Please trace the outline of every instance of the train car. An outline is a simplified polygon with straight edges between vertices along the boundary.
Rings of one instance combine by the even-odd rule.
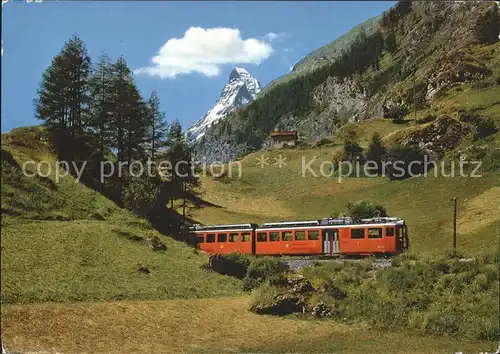
[[[255,254],[262,255],[319,255],[323,253],[320,222],[317,219],[312,221],[303,221],[272,223],[266,223],[255,230],[256,238]]]
[[[192,236],[194,233],[194,240],[197,248],[211,254],[221,254],[234,252],[238,252],[244,254],[250,254],[254,253],[253,248],[254,231],[257,226],[258,225],[249,223],[249,224],[218,225],[210,226],[204,226],[196,225],[190,229]]]
[[[367,219],[357,222],[351,218],[329,219],[317,221],[271,223],[265,224],[255,230],[256,240],[255,254],[272,255],[348,255],[398,254],[408,247],[407,229],[403,219],[395,218],[385,218]]]
[[[249,224],[202,226],[194,227],[192,231],[196,238],[197,248],[211,254],[221,254],[235,252],[257,255],[328,255],[332,256],[345,255],[369,255],[380,254],[391,255],[398,254],[408,248],[408,232],[404,220],[397,218],[378,218],[356,221],[351,218],[327,218],[320,220],[298,221],[274,223],[266,223],[261,226]]]

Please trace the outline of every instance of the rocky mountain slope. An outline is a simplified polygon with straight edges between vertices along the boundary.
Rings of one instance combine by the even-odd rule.
[[[207,160],[228,161],[265,146],[270,132],[275,129],[298,129],[301,140],[311,142],[331,137],[334,132],[347,123],[379,117],[414,119],[414,108],[419,122],[423,119],[428,123],[445,115],[458,120],[458,110],[470,110],[471,105],[462,106],[449,104],[450,98],[468,90],[475,90],[478,96],[476,108],[481,106],[483,116],[497,120],[498,107],[493,98],[500,82],[500,51],[497,40],[481,40],[479,32],[489,21],[490,31],[500,27],[498,20],[498,4],[494,2],[440,2],[415,1],[399,3],[361,30],[357,28],[353,29],[357,34],[338,54],[330,56],[323,67],[318,65],[318,58],[325,56],[324,51],[319,50],[305,58],[289,76],[280,79],[262,92],[257,99],[243,108],[235,111],[226,118],[223,123],[206,130],[204,142],[197,147],[198,154],[204,156]],[[309,70],[299,70],[303,65]],[[483,107],[478,103],[484,99]]]
[[[204,116],[188,129],[188,136],[191,142],[196,142],[204,136],[205,131],[225,117],[234,110],[245,105],[254,100],[257,95],[261,90],[260,83],[243,68],[237,67],[232,70],[229,78],[229,82],[223,89],[219,98],[213,108],[208,111]]]
[[[344,49],[348,47],[361,32],[372,33],[378,28],[378,22],[381,16],[377,16],[366,21],[358,25],[328,44],[315,50],[307,55],[294,65],[291,72],[276,79],[271,82],[262,90],[262,94],[264,94],[277,85],[284,83],[300,75],[310,73],[314,70],[324,65],[332,63],[341,54]]]

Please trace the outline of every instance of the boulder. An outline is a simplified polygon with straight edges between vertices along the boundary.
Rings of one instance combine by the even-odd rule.
[[[312,309],[312,310],[311,314],[317,318],[330,317],[332,316],[332,313],[329,307],[323,302],[318,302]]]
[[[162,242],[158,236],[154,236],[151,238],[147,238],[147,240],[154,252],[155,251],[165,251],[167,250],[167,246]]]
[[[251,309],[258,314],[265,314],[278,315],[282,316],[294,313],[308,313],[311,311],[311,307],[309,303],[309,298],[314,289],[309,281],[301,276],[296,278],[288,279],[286,285],[283,289],[282,292],[277,295],[268,303],[258,304]]]

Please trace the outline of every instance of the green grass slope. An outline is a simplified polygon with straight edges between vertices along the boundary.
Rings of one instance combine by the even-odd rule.
[[[390,215],[403,217],[409,226],[410,244],[412,252],[433,254],[446,252],[452,247],[452,227],[453,209],[451,199],[456,197],[458,201],[458,248],[464,252],[477,253],[499,246],[499,226],[498,201],[500,197],[500,179],[497,171],[480,169],[477,173],[480,177],[462,177],[457,164],[455,177],[444,177],[442,173],[450,174],[452,167],[438,168],[438,176],[431,170],[427,177],[416,177],[400,181],[390,181],[386,178],[371,178],[365,177],[353,178],[333,176],[322,176],[320,172],[322,164],[324,173],[329,174],[328,165],[341,147],[342,130],[333,136],[331,146],[316,148],[306,148],[260,151],[248,155],[241,162],[241,178],[235,164],[232,170],[233,177],[220,180],[209,177],[204,177],[205,198],[218,207],[206,207],[194,213],[194,217],[204,223],[259,222],[300,219],[316,219],[345,211],[347,202],[366,200],[385,205]],[[369,137],[375,132],[379,132],[384,138],[408,130],[419,129],[419,125],[412,122],[404,124],[395,124],[386,119],[377,119],[353,124],[362,146],[367,146]],[[279,167],[275,164],[280,155],[285,159],[286,166]],[[263,156],[269,164],[263,168],[256,164]],[[310,166],[317,177],[302,167],[315,160]],[[464,170],[470,176],[472,170]]]
[[[3,303],[98,301],[117,299],[158,299],[204,297],[237,294],[241,286],[239,281],[204,271],[200,267],[207,262],[207,257],[179,242],[159,234],[145,221],[122,209],[96,192],[78,183],[71,176],[63,177],[57,184],[54,170],[47,178],[32,178],[24,176],[21,169],[24,162],[30,160],[47,160],[53,168],[55,161],[48,148],[43,127],[21,128],[3,136],[2,143],[2,291]],[[149,246],[147,237],[160,237],[167,244],[167,252],[154,252]],[[151,270],[149,274],[138,272],[139,265],[145,265]],[[28,166],[29,172],[33,172],[33,166]]]

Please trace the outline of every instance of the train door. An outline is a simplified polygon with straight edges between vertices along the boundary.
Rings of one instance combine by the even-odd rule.
[[[408,229],[406,224],[401,224],[403,225],[397,225],[396,228],[396,237],[397,235],[396,244],[396,250],[399,252],[409,249],[409,246]]]
[[[323,247],[323,253],[332,255],[341,253],[340,252],[339,239],[339,230],[337,229],[323,229],[322,231]]]
[[[251,235],[251,253],[252,255],[256,255],[256,233],[255,229],[253,229]]]

